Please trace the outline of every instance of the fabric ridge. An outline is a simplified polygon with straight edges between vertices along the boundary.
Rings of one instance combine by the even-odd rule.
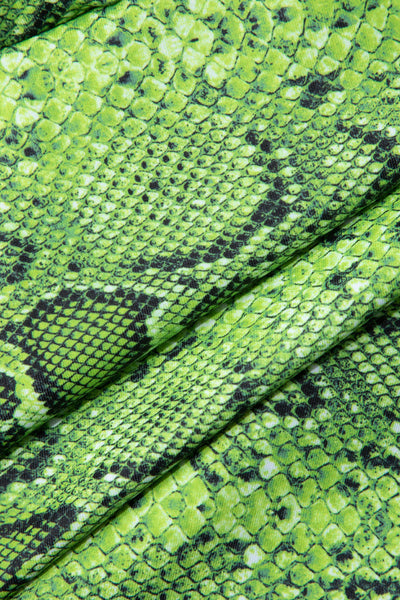
[[[29,403],[21,403],[13,397],[4,407],[1,446],[3,454],[20,437],[63,410],[77,407],[91,390],[100,389],[127,364],[173,336],[191,322],[278,267],[395,185],[399,168],[397,129],[397,43],[391,33],[397,22],[395,7],[386,15],[378,53],[363,81],[364,66],[339,69],[337,32],[323,42],[333,24],[347,17],[348,28],[340,27],[344,57],[361,56],[356,48],[368,45],[363,36],[363,3],[347,13],[340,2],[320,14],[314,3],[296,3],[285,19],[258,2],[240,10],[222,6],[210,24],[213,4],[188,5],[186,12],[172,10],[169,5],[123,2],[99,12],[93,12],[2,52],[3,177],[4,189],[2,236],[6,284],[3,295],[2,339],[13,347],[12,356],[28,374]],[[302,49],[294,43],[305,26]],[[385,78],[372,70],[380,65]]]
[[[400,324],[400,3],[396,0],[313,1],[309,0],[101,0],[5,0],[0,13],[0,598],[37,599],[219,599],[394,600],[400,596],[400,440],[399,394]]]
[[[115,596],[152,598],[164,594],[168,597],[216,597],[284,598],[301,594],[306,598],[345,597],[396,597],[399,589],[398,557],[400,532],[399,528],[398,487],[399,460],[398,447],[399,412],[395,401],[399,392],[399,311],[393,308],[313,365],[243,417],[212,442],[128,506],[105,527],[65,557],[18,596],[24,600],[49,596],[79,598],[89,589],[97,597]]]

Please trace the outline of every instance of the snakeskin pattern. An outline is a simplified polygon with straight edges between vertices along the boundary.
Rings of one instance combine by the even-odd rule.
[[[330,3],[290,1],[284,9],[257,2],[232,3],[189,1],[179,8],[172,2],[124,2],[93,12],[2,52],[0,58],[0,189],[0,243],[2,248],[4,285],[1,292],[0,339],[12,346],[28,376],[34,410],[27,414],[25,401],[17,392],[3,401],[0,413],[8,424],[1,431],[3,453],[11,442],[60,411],[77,406],[91,389],[100,389],[126,365],[179,332],[183,327],[287,260],[366,205],[395,182],[399,169],[398,38],[399,8],[396,2],[377,8],[374,2]]]
[[[0,598],[192,599],[204,597],[327,600],[396,600],[399,596],[399,414],[400,195],[397,187],[399,174],[400,6],[399,0],[183,0],[59,0],[5,0],[0,13]]]

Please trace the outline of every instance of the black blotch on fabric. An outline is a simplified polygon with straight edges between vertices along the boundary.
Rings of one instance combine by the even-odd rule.
[[[116,34],[112,36],[107,40],[107,44],[112,45],[110,46],[122,47],[123,45],[123,43],[119,35],[117,34]]]
[[[345,593],[348,600],[361,600],[362,597],[360,593],[357,592],[357,584],[355,583],[350,583],[352,584],[346,586],[345,589]]]
[[[287,519],[289,515],[289,511],[287,507],[283,506],[277,510],[276,513],[279,519],[279,520],[283,520]]]
[[[32,146],[28,146],[24,148],[24,155],[27,157],[37,157],[40,155],[40,151],[39,149]]]
[[[314,110],[320,106],[325,101],[325,97],[328,92],[332,91],[337,88],[329,81],[330,77],[319,76],[315,76],[302,91],[300,95],[300,104],[302,107]]]
[[[340,29],[345,28],[349,26],[349,24],[345,18],[341,17],[340,16],[334,24],[334,27]]]
[[[265,153],[269,153],[271,150],[271,142],[268,140],[265,139],[261,142],[260,147],[261,151]]]
[[[376,454],[378,452],[378,448],[376,444],[374,443],[370,443],[368,444],[367,444],[362,448],[360,452],[360,456],[364,464],[368,463],[372,456]]]
[[[279,416],[286,416],[290,414],[292,410],[292,406],[289,402],[285,401],[281,401],[277,403],[276,403],[274,407]]]
[[[287,215],[292,209],[287,203],[281,200],[279,192],[275,191],[269,191],[267,194],[267,199],[261,202],[251,216],[251,220],[252,224],[256,223],[257,224],[269,226],[274,226],[284,220]],[[275,165],[272,165],[272,169],[275,169]],[[249,223],[250,227],[251,223]]]
[[[2,234],[0,241],[5,241],[7,244],[0,257],[0,279],[10,284],[14,284],[19,282],[24,279],[31,263],[32,263],[38,250],[38,246],[36,244],[23,240],[18,237],[13,237],[7,234]]]
[[[369,132],[364,135],[364,142],[367,144],[377,144],[381,138],[381,135],[376,131],[371,131],[373,132]]]
[[[68,269],[73,272],[79,272],[81,268],[79,264],[79,263],[74,262],[70,262],[68,265]]]
[[[31,559],[33,554],[44,555],[53,547],[55,542],[59,540],[62,533],[68,530],[71,524],[75,522],[78,513],[76,508],[71,505],[62,504],[55,510],[48,510],[39,514],[34,514],[28,518],[5,524],[0,525],[0,537],[5,538],[15,533],[16,526],[21,531],[27,531],[38,528],[42,533],[42,540],[38,544],[25,546],[4,570],[4,574],[12,576],[9,579],[4,578],[5,583],[2,591],[7,591],[12,589],[23,582],[16,574],[19,570],[27,561]]]
[[[0,372],[0,397],[2,401],[0,412],[0,420],[5,421],[12,418],[15,410],[20,403],[20,401],[15,393],[16,385],[15,378],[6,374],[7,373]]]
[[[356,491],[359,489],[360,485],[358,482],[351,478],[351,475],[350,475],[344,479],[344,485],[351,489],[351,490],[355,492]]]
[[[302,404],[296,406],[294,410],[295,413],[297,417],[302,418],[306,418],[310,416],[311,412],[311,407],[307,404],[306,403],[302,403]]]
[[[320,407],[325,405],[324,400],[320,397],[318,388],[314,384],[305,374],[301,374],[296,377],[297,382],[300,384],[302,392],[307,396],[307,401],[309,405],[312,409],[315,408]]]
[[[245,137],[246,144],[247,143],[253,145],[257,145],[259,138],[258,134],[254,131],[250,131]]]
[[[238,477],[244,481],[248,482],[251,481],[255,481],[259,479],[259,474],[257,469],[250,467],[245,469],[238,472]]]
[[[214,539],[215,533],[212,529],[208,529],[206,528],[202,530],[194,537],[194,542],[195,546],[202,546],[208,543]]]
[[[120,347],[119,351],[124,348],[134,348],[128,360],[135,360],[151,348],[151,339],[147,334],[146,319],[158,305],[159,301],[156,297],[148,296],[143,293],[138,294],[122,288],[113,293],[106,293],[100,290],[91,289],[80,293],[70,289],[62,289],[55,298],[47,299],[41,299],[19,327],[7,338],[9,342],[20,347],[29,354],[29,363],[30,367],[27,373],[33,379],[35,391],[39,394],[39,400],[54,411],[65,409],[65,393],[62,387],[58,388],[51,382],[46,374],[46,366],[48,362],[46,355],[46,348],[42,349],[40,343],[33,337],[33,333],[39,329],[40,322],[54,322],[58,318],[62,318],[66,311],[73,311],[69,318],[74,318],[74,313],[85,311],[89,314],[95,304],[111,306],[127,309],[124,319],[131,318],[131,324],[126,335],[126,341]],[[100,382],[93,382],[93,387],[98,387],[99,383],[104,384],[116,376],[114,369],[109,373],[105,371]],[[74,406],[78,405],[80,399],[87,388],[82,387],[82,395],[77,394]],[[70,263],[70,270],[78,270],[80,266],[76,263]],[[111,320],[113,313],[103,312],[103,318],[108,315]],[[122,369],[128,359],[119,363]],[[60,350],[64,347],[60,343]]]
[[[286,23],[290,21],[291,19],[289,12],[290,9],[287,7],[281,7],[277,12],[278,17],[280,21]]]
[[[332,274],[328,279],[326,283],[326,287],[329,289],[333,289],[335,290],[343,287],[343,286],[345,279],[342,275],[336,274]]]
[[[250,544],[250,542],[245,542],[247,541],[240,539],[236,538],[226,543],[226,545],[229,549],[236,554],[238,554],[242,555],[247,548]]]
[[[348,551],[340,552],[340,553],[336,555],[336,558],[337,562],[342,563],[353,558],[353,555],[351,551],[347,550]]]
[[[222,484],[223,483],[223,479],[217,472],[213,471],[210,469],[206,469],[204,473],[205,478],[208,483],[214,486],[218,486]]]
[[[240,374],[244,374],[253,368],[251,363],[238,363],[240,364],[236,364],[233,369],[234,372]]]
[[[381,577],[378,579],[372,578],[367,580],[366,577],[357,577],[357,578],[353,575],[351,578],[349,585],[354,589],[357,587],[365,592],[374,591],[378,596],[386,594],[394,595],[400,593],[400,583],[396,579]],[[365,598],[365,594],[362,594],[361,598]]]

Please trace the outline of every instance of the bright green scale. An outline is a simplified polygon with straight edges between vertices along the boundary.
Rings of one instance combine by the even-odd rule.
[[[0,69],[0,379],[2,463],[0,505],[0,597],[37,598],[227,598],[393,600],[400,595],[399,544],[399,362],[400,199],[395,190],[399,170],[400,8],[399,2],[332,2],[191,0],[187,2],[20,2],[2,6]]]

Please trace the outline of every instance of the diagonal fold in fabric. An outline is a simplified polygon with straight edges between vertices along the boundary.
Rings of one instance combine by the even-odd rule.
[[[94,596],[86,582],[99,576],[70,564],[92,565],[90,556],[101,556],[99,537],[122,518],[139,522],[140,502],[181,469],[201,463],[211,446],[225,448],[236,419],[240,440],[232,441],[235,456],[249,417],[269,411],[263,431],[266,453],[255,451],[250,461],[243,456],[244,484],[231,482],[216,516],[190,547],[197,525],[206,521],[195,503],[170,538],[161,536],[170,523],[157,502],[151,507],[150,531],[162,550],[125,551],[137,561],[123,575],[108,570],[114,587],[101,588],[100,598],[177,599],[174,589],[166,594],[165,571],[148,566],[147,553],[178,571],[175,564],[219,535],[221,543],[210,565],[229,564],[229,543],[245,562],[234,578],[239,585],[269,558],[253,587],[239,588],[216,575],[204,594],[221,594],[223,598],[348,599],[396,600],[400,578],[394,571],[400,545],[390,526],[400,523],[397,489],[399,448],[398,310],[400,299],[400,1],[238,0],[94,0],[6,0],[0,8],[0,525],[0,598]],[[271,499],[267,533],[256,535],[257,508],[231,537],[225,508],[259,488]],[[285,471],[286,449],[274,456],[267,444],[285,446],[297,426],[303,418],[297,443],[298,470]],[[360,413],[391,429],[386,438],[373,440],[373,428]],[[184,575],[177,591],[197,600],[198,591]],[[232,473],[241,472],[239,459],[229,457]],[[289,570],[292,548],[302,558]],[[355,490],[366,490],[366,502],[355,499]],[[312,557],[303,539],[314,536]],[[299,523],[302,533],[283,539]],[[345,478],[357,463],[359,475]],[[136,584],[148,582],[143,596]],[[334,424],[344,423],[331,440]],[[265,432],[279,423],[279,434]],[[344,455],[337,449],[349,443]]]
[[[395,192],[375,207],[365,211],[324,241],[214,315],[197,325],[137,366],[120,381],[110,386],[93,400],[28,440],[2,461],[1,481],[5,487],[0,497],[0,507],[4,515],[4,525],[0,526],[0,555],[7,565],[2,575],[0,597],[31,578],[70,545],[89,533],[178,460],[222,429],[241,411],[273,391],[328,349],[352,333],[372,314],[400,297],[400,196]]]
[[[2,280],[0,326],[2,377],[8,382],[0,410],[2,454],[23,435],[60,412],[77,407],[92,389],[101,389],[128,364],[177,334],[184,327],[277,268],[369,204],[376,202],[396,183],[400,172],[398,63],[400,51],[397,29],[399,9],[395,2],[379,10],[369,2],[290,2],[282,13],[281,4],[201,2],[123,2],[91,12],[0,52],[0,239]]]
[[[400,487],[400,413],[397,400],[400,395],[400,315],[398,303],[381,315],[250,410],[224,432],[129,504],[105,526],[59,561],[17,596],[18,600],[33,600],[47,598],[78,600],[89,593],[101,599],[112,596],[150,600],[160,597],[174,598],[186,595],[192,598],[251,598],[297,596],[306,598],[341,597],[351,599],[356,593],[370,599],[383,592],[385,598],[396,598],[400,590],[398,562],[400,533],[399,491]]]

